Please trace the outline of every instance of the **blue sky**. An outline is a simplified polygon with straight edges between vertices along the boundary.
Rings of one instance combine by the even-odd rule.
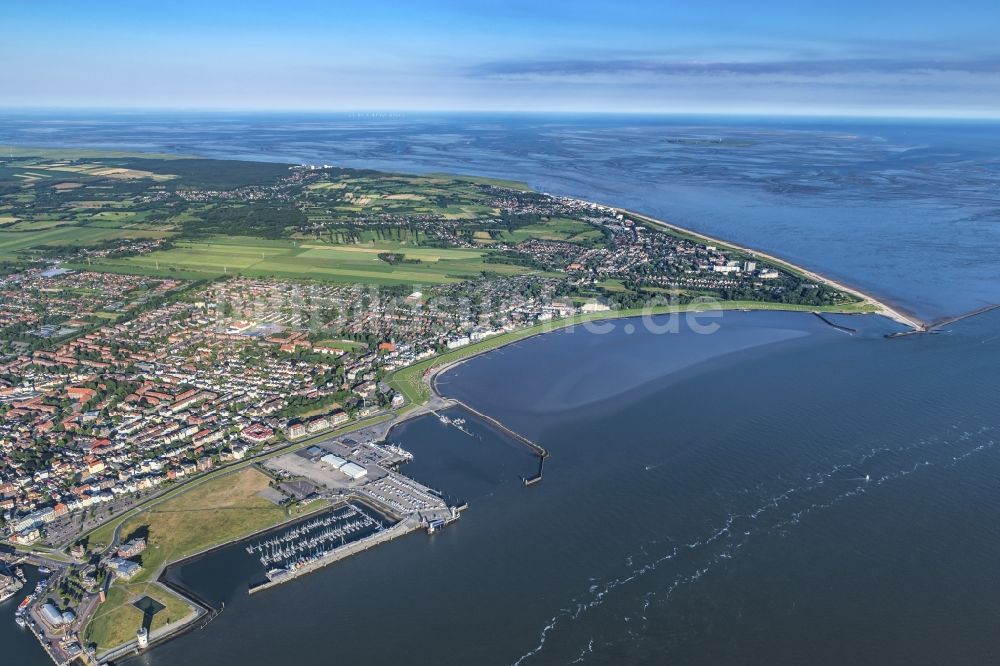
[[[766,0],[659,2],[537,0],[405,2],[330,0],[156,2],[3,0],[0,9],[0,107],[157,108],[275,110],[430,110],[687,112],[997,117],[1000,107],[1000,1],[955,0],[948,2],[871,0],[772,2]]]

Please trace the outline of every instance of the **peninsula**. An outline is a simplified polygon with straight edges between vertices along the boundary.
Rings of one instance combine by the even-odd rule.
[[[716,308],[883,314],[917,331],[925,324],[864,293],[759,251],[726,243],[625,209],[532,191],[521,183],[448,175],[413,176],[333,167],[21,149],[0,165],[0,439],[2,528],[18,562],[27,557],[54,570],[19,612],[56,662],[99,662],[140,649],[212,619],[219,610],[173,586],[163,574],[170,564],[255,535],[247,551],[262,562],[265,588],[414,529],[437,530],[458,517],[461,507],[402,473],[409,454],[384,442],[391,425],[457,404],[434,392],[436,373],[476,354],[537,334],[585,322]],[[539,457],[538,481],[546,449],[508,430]]]

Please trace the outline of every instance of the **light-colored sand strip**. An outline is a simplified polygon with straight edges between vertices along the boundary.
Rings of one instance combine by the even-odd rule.
[[[926,323],[864,292],[810,270],[756,249],[744,247],[727,241],[723,241],[631,210],[611,207],[624,215],[654,224],[669,230],[696,238],[706,243],[742,252],[765,260],[785,269],[798,273],[817,282],[858,297],[865,303],[875,308],[877,312],[917,331],[923,331],[927,329]],[[576,200],[588,204],[593,202]]]

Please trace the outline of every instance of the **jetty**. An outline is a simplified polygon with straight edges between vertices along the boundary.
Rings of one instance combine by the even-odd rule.
[[[459,400],[453,400],[454,404],[469,412],[510,437],[525,446],[541,459],[547,458],[549,454],[546,449],[523,435],[515,431],[496,419],[481,412]]]
[[[529,449],[539,460],[538,472],[530,477],[521,477],[525,486],[532,485],[541,481],[543,477],[544,460],[549,456],[548,450],[494,418],[481,412],[459,400],[453,399],[455,405],[464,409]]]
[[[539,463],[537,473],[530,477],[521,477],[525,486],[533,485],[541,481],[543,477],[544,462],[549,456],[549,452],[544,447],[492,417],[472,407],[459,399],[447,397],[441,394],[438,385],[438,378],[447,371],[464,363],[469,358],[464,358],[428,370],[425,376],[433,395],[431,403],[439,409],[450,407],[458,407],[468,412],[525,447],[532,453],[538,457]],[[432,414],[438,415],[433,406],[428,404],[427,408]]]
[[[836,323],[819,311],[814,311],[813,314],[826,324],[835,329],[846,333],[853,334],[857,333],[857,329]]]
[[[956,316],[940,319],[925,325],[915,330],[903,331],[886,335],[885,337],[890,339],[899,338],[922,333],[936,333],[946,326],[999,309],[1000,309],[1000,304],[990,304]]]

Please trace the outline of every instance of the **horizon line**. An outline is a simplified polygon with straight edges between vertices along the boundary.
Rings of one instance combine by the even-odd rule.
[[[632,116],[665,117],[704,116],[760,118],[848,119],[897,120],[939,120],[1000,121],[1000,113],[992,115],[986,114],[950,112],[934,113],[908,113],[898,110],[880,112],[858,111],[819,111],[805,110],[783,111],[743,110],[674,110],[652,109],[610,110],[585,109],[581,110],[547,109],[474,109],[452,108],[428,109],[380,109],[376,108],[328,109],[281,107],[160,107],[152,106],[54,106],[0,105],[0,114],[23,113],[109,113],[122,115],[155,113],[192,114],[233,114],[252,115],[261,114],[344,115],[383,115],[388,116],[441,114],[446,115],[501,115],[524,116],[538,115],[587,116]]]

